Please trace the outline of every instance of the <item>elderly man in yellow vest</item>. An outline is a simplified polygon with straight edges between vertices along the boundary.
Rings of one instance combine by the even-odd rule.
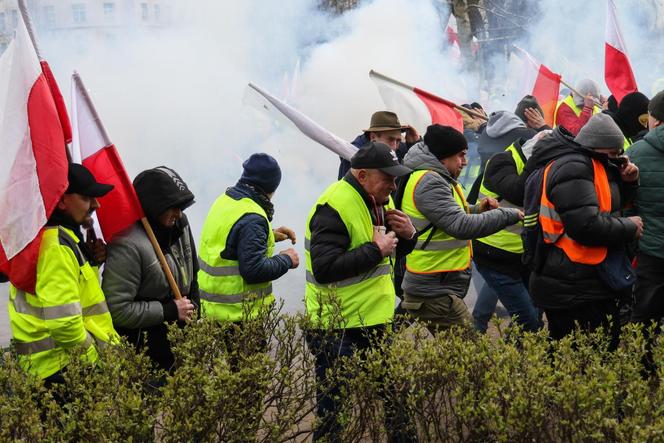
[[[317,414],[322,421],[314,435],[314,440],[325,438],[336,442],[340,431],[337,415],[339,388],[326,389],[326,371],[334,365],[337,359],[371,347],[371,337],[382,334],[393,318],[395,306],[395,291],[393,283],[393,256],[407,254],[414,246],[416,231],[407,216],[394,208],[390,195],[396,188],[396,177],[408,174],[410,170],[400,165],[396,154],[385,144],[373,141],[351,159],[351,169],[344,177],[327,188],[310,211],[306,226],[305,254],[306,260],[306,309],[313,325],[307,336],[309,346],[316,359],[316,374],[319,391],[317,395]],[[396,413],[394,405],[386,404],[386,425],[390,434],[399,441],[409,441],[407,436],[412,434],[407,418]]]
[[[464,135],[452,127],[437,125],[429,126],[422,142],[414,145],[404,159],[404,165],[414,170],[405,186],[402,209],[409,216],[419,233],[419,238],[414,250],[406,257],[406,272],[403,283],[404,297],[402,304],[412,316],[427,323],[432,331],[456,325],[470,325],[471,317],[462,299],[466,295],[470,281],[472,249],[470,240],[488,236],[520,221],[523,216],[522,211],[514,208],[499,208],[495,199],[485,197],[478,205],[468,206],[460,186],[456,180],[466,164],[467,143]]]
[[[65,382],[62,373],[68,363],[69,356],[67,351],[78,346],[82,347],[85,359],[95,363],[98,358],[97,347],[117,338],[99,281],[97,265],[105,259],[105,251],[100,255],[91,244],[82,241],[81,225],[90,222],[90,216],[99,206],[97,199],[111,191],[113,186],[96,182],[92,174],[82,165],[70,163],[68,175],[69,187],[59,201],[42,234],[37,269],[36,290],[33,295],[11,286],[8,309],[14,347],[22,367],[27,371],[43,379],[47,385]]]
[[[236,185],[227,189],[212,205],[203,227],[199,247],[199,272],[198,277],[202,316],[222,321],[238,322],[256,317],[260,311],[273,303],[272,282],[299,265],[298,255],[292,247],[273,255],[275,241],[290,238],[293,244],[296,240],[295,233],[290,228],[282,227],[273,230],[271,225],[274,209],[271,199],[281,180],[281,170],[276,160],[266,153],[253,154],[243,165],[243,174]]]

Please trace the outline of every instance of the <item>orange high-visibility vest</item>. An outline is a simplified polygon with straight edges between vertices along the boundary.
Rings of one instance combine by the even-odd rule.
[[[562,249],[572,262],[591,265],[600,264],[607,256],[607,246],[589,246],[583,245],[569,237],[566,233],[561,219],[547,195],[546,188],[548,173],[553,163],[552,161],[545,169],[543,179],[543,185],[540,209],[539,220],[542,227],[544,242]],[[605,168],[599,160],[592,159],[594,174],[594,184],[599,203],[600,214],[610,215],[611,211],[611,195],[609,183]]]

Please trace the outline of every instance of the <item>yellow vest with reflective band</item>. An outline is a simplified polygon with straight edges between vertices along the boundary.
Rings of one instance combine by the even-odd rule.
[[[632,140],[627,137],[624,137],[624,142],[623,149],[625,153],[633,143],[630,141]]]
[[[313,275],[310,251],[311,234],[310,223],[318,207],[327,204],[338,213],[349,234],[350,242],[348,251],[353,250],[373,240],[373,224],[369,210],[363,198],[351,184],[342,179],[327,188],[310,211],[306,225],[305,238],[306,284],[305,300],[307,313],[315,327],[352,328],[384,324],[392,321],[395,307],[395,293],[393,279],[393,270],[390,257],[385,257],[376,267],[362,274],[327,284],[318,283]],[[391,210],[395,206],[390,198],[387,208]]]
[[[98,270],[87,262],[78,246],[79,240],[71,230],[61,227],[50,227],[43,230],[37,267],[36,294],[30,294],[11,286],[8,307],[8,311],[13,337],[13,343],[21,365],[25,370],[41,378],[45,378],[64,368],[68,362],[67,349],[79,346],[84,346],[83,359],[93,363],[98,360],[97,347],[117,340],[117,334],[113,327],[112,321],[98,277]]]
[[[558,127],[557,118],[557,114],[558,110],[563,103],[567,104],[572,110],[578,118],[582,112],[582,108],[578,107],[575,103],[572,95],[568,95],[566,98],[558,102],[554,114],[554,125]],[[602,112],[596,104],[593,108],[593,115]]]
[[[523,221],[510,226],[492,235],[478,239],[478,241],[496,248],[504,250],[512,253],[521,254],[524,252],[521,234],[523,227]],[[487,197],[491,197],[499,200],[499,206],[506,208],[515,208],[522,209],[521,207],[514,205],[503,199],[500,199],[500,195],[492,191],[485,187],[485,183],[483,178],[481,185],[478,198]],[[525,163],[517,148],[512,144],[505,150],[510,152],[516,166],[517,174],[521,175],[525,166]]]
[[[414,249],[406,258],[406,269],[410,272],[418,274],[424,274],[464,270],[469,267],[472,255],[471,241],[456,239],[447,234],[443,230],[433,227],[422,232],[430,223],[422,213],[417,209],[414,199],[414,192],[420,180],[428,173],[436,173],[435,171],[425,170],[419,170],[412,173],[405,187],[402,205],[402,209],[410,218],[416,229],[421,233]],[[469,209],[460,186],[450,183],[455,200],[467,214]]]
[[[241,217],[250,213],[257,214],[265,218],[268,226],[268,240],[266,256],[271,258],[274,248],[275,242],[271,224],[263,208],[250,198],[235,199],[225,194],[217,198],[212,206],[204,223],[199,246],[199,265],[198,280],[201,304],[201,315],[217,320],[235,322],[256,317],[264,307],[270,306],[274,301],[271,281],[253,284],[247,283],[240,274],[238,261],[222,258],[221,253],[225,250],[228,237],[233,227]]]

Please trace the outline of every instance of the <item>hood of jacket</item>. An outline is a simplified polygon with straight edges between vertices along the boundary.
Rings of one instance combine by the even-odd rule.
[[[532,154],[528,161],[528,165],[532,165],[531,170],[544,166],[550,161],[556,158],[566,154],[577,152],[584,149],[579,144],[574,141],[574,136],[563,127],[559,126],[542,137],[535,145],[532,150]]]
[[[507,111],[498,111],[491,115],[487,123],[485,131],[488,136],[492,138],[497,138],[506,134],[510,131],[519,128],[527,128],[526,124],[514,113]]]
[[[422,141],[412,146],[406,155],[403,162],[404,166],[414,170],[432,170],[447,178],[452,179],[451,175],[447,169],[442,164],[430,151],[427,145]]]
[[[165,166],[154,168],[141,172],[134,180],[133,184],[146,216],[151,220],[156,220],[166,210],[173,207],[177,207],[183,210],[194,204],[194,195],[189,189],[187,185],[175,171]]]

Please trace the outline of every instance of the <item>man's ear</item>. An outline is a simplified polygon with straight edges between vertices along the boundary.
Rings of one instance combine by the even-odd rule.
[[[364,184],[366,181],[366,180],[368,173],[366,169],[359,169],[357,173],[357,179],[360,184]]]
[[[61,210],[62,211],[66,210],[67,205],[66,207],[65,200],[66,194],[63,194],[60,198],[57,204],[57,208]]]

